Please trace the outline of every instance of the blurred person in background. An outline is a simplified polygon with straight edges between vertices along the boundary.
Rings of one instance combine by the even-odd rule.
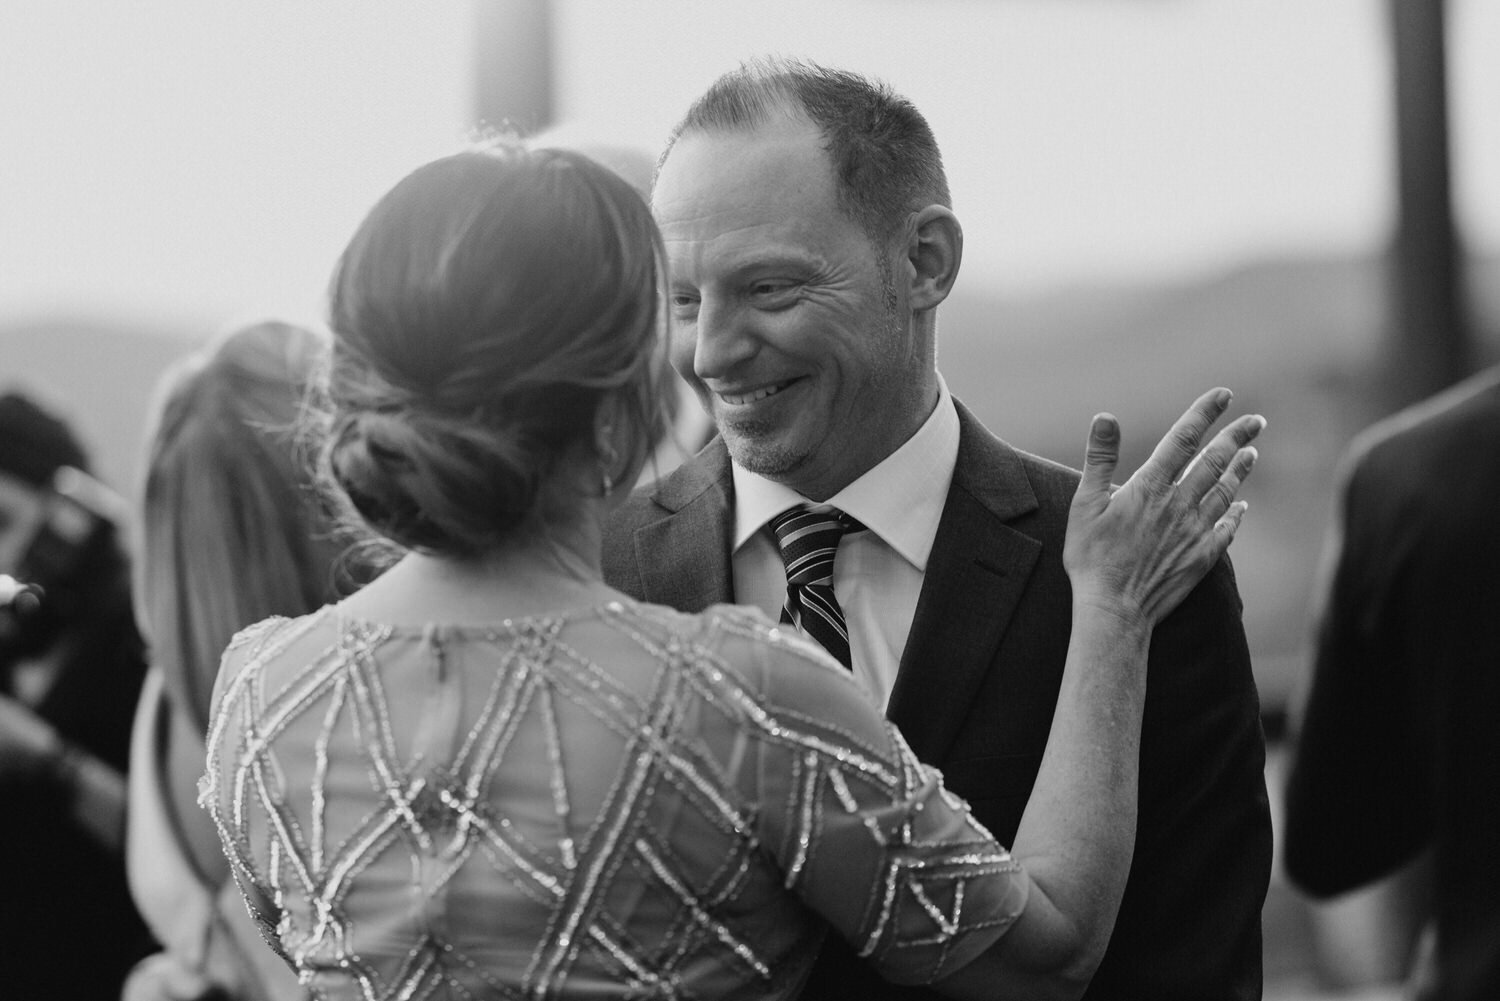
[[[1091,426],[1086,477],[1069,515],[1068,564],[1080,598],[1052,743],[1013,856],[975,823],[833,658],[753,611],[721,606],[697,617],[631,600],[601,580],[601,521],[627,494],[659,434],[666,310],[662,247],[646,205],[620,177],[572,151],[499,144],[431,162],[405,178],[373,208],[342,255],[329,298],[334,341],[320,463],[350,513],[406,551],[396,564],[356,594],[304,617],[271,619],[238,634],[225,655],[214,693],[205,796],[242,889],[266,936],[321,997],[793,998],[828,926],[861,943],[884,974],[974,997],[1038,997],[1076,989],[1117,903],[1134,831],[1135,753],[1149,629],[1217,563],[1244,511],[1233,495],[1252,464],[1259,417],[1232,420],[1186,473],[1184,467],[1229,401],[1227,390],[1202,395],[1135,478],[1111,493],[1119,427],[1104,416]]]
[[[331,523],[325,518],[292,435],[308,385],[326,353],[326,340],[305,328],[278,322],[264,322],[235,330],[170,369],[159,383],[147,443],[135,593],[140,624],[150,643],[151,664],[138,711],[131,758],[128,860],[132,893],[163,949],[136,967],[124,992],[124,1001],[189,1001],[219,997],[236,1001],[280,1001],[305,995],[294,975],[262,942],[234,884],[212,823],[196,801],[203,766],[212,687],[221,655],[235,632],[270,615],[302,615],[352,589],[354,582]]]
[[[1500,787],[1500,533],[1500,368],[1494,368],[1370,428],[1349,449],[1342,472],[1337,519],[1332,527],[1316,641],[1316,656],[1286,788],[1285,867],[1295,884],[1319,899],[1386,882],[1365,904],[1391,910],[1363,918],[1366,927],[1390,930],[1383,941],[1394,973],[1412,966],[1412,990],[1423,1001],[1491,1001],[1500,995],[1500,813],[1494,806]]]
[[[990,432],[949,391],[938,369],[938,312],[958,278],[964,245],[936,139],[919,110],[877,80],[801,62],[768,59],[723,75],[687,110],[661,159],[651,201],[670,259],[674,365],[713,416],[721,436],[671,475],[624,504],[606,527],[605,579],[637,598],[691,612],[732,600],[807,629],[848,667],[925,763],[937,767],[1001,843],[1012,843],[1035,796],[1077,603],[1064,563],[1064,530],[1078,472],[1013,448]],[[1261,911],[1270,875],[1272,843],[1259,706],[1233,570],[1226,558],[1153,635],[1139,769],[1139,827],[1123,901],[1087,997],[1251,1001],[1262,993]],[[832,936],[809,982],[807,998],[919,998],[931,993],[879,981],[846,943]],[[805,526],[825,519],[841,525],[823,581],[803,580],[797,542]],[[800,598],[809,584],[825,588],[812,603]]]
[[[123,505],[89,473],[85,452],[67,424],[26,395],[9,391],[0,400],[0,586],[0,814],[0,997],[19,999],[115,999],[126,971],[152,944],[127,893],[123,855],[130,714],[143,682],[144,656],[131,611],[128,567],[116,529]]]

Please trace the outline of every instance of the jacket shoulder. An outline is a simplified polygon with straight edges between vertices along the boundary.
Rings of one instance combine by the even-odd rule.
[[[718,526],[732,506],[732,478],[727,451],[717,437],[694,457],[663,478],[636,489],[605,518],[602,542],[602,568],[607,583],[638,598],[646,596],[644,559],[667,560],[684,557],[684,552],[702,549],[705,526]],[[671,539],[674,548],[643,555],[638,537],[642,531],[658,525],[663,529],[654,535],[658,543]],[[676,518],[670,526],[663,523]]]
[[[637,530],[666,516],[668,512],[653,500],[649,488],[642,488],[635,491],[608,516],[604,523],[602,539],[601,566],[605,580],[611,586],[637,597],[644,596],[644,586],[634,539]]]

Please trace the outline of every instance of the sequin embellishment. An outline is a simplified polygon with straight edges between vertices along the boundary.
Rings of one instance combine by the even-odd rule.
[[[999,936],[1025,903],[1016,865],[869,707],[833,662],[751,616],[725,608],[694,618],[646,606],[615,603],[570,616],[517,620],[495,629],[399,629],[322,614],[254,626],[227,651],[200,800],[212,813],[234,875],[267,939],[318,997],[374,999],[444,996],[677,998],[732,995],[778,998],[797,989],[827,921],[890,974],[914,982],[932,980]],[[835,713],[775,694],[807,672]]]

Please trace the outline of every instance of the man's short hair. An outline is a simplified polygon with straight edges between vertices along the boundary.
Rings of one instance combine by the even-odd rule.
[[[671,133],[665,150],[658,161],[658,173],[681,135],[696,131],[748,131],[766,123],[778,112],[801,113],[821,131],[834,173],[840,208],[880,246],[897,237],[909,213],[926,204],[952,205],[939,147],[927,121],[910,101],[895,93],[886,83],[848,71],[828,68],[807,61],[776,58],[750,61],[718,78],[691,106]]]

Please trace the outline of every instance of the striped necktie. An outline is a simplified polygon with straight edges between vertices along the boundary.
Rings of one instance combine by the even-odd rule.
[[[807,505],[800,505],[773,518],[770,524],[777,538],[787,575],[787,596],[781,618],[782,623],[795,624],[826,649],[848,669],[851,665],[851,654],[845,617],[834,595],[833,568],[839,542],[845,533],[865,530],[858,521],[833,507],[815,511]]]

